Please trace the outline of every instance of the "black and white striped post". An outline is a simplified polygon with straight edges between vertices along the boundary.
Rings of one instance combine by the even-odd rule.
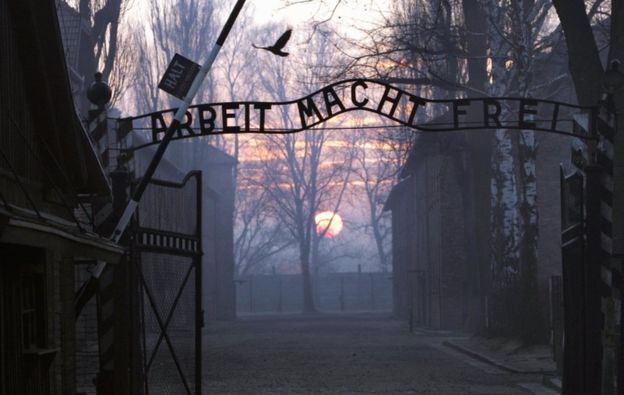
[[[615,177],[614,164],[615,158],[616,116],[608,107],[602,106],[589,116],[575,118],[575,126],[594,136],[596,140],[585,142],[577,139],[572,150],[572,163],[585,179],[585,197],[584,230],[585,238],[583,306],[585,321],[582,340],[584,344],[585,356],[583,363],[584,387],[591,393],[592,389],[614,387],[613,381],[617,379],[616,369],[621,362],[618,347],[620,335],[618,329],[620,318],[622,291],[622,261],[617,252],[614,231],[614,183]]]
[[[622,292],[622,258],[618,256],[614,229],[615,193],[615,182],[616,176],[615,165],[615,149],[617,126],[617,117],[607,106],[599,115],[596,120],[596,128],[599,139],[596,155],[598,163],[603,170],[600,182],[600,247],[601,253],[600,268],[601,322],[603,323],[601,336],[602,342],[602,357],[603,387],[608,394],[610,389],[620,387],[621,392],[622,383],[616,384],[618,377],[618,369],[622,370],[622,357],[617,347],[621,341],[621,334],[618,328],[621,324]]]
[[[624,136],[618,126],[618,121],[621,117],[622,107],[618,108],[624,88],[624,74],[620,69],[621,61],[612,59],[604,75],[603,82],[604,92],[601,110],[595,124],[599,140],[597,152],[597,161],[604,171],[601,181],[601,248],[602,256],[600,268],[601,272],[601,279],[602,345],[602,370],[603,376],[602,393],[622,393],[624,389],[624,354],[622,321],[624,321],[624,314],[622,310],[622,295],[624,290],[623,271],[624,242],[623,223],[624,204],[622,198],[624,194]]]
[[[174,134],[178,129],[182,120],[185,115],[205,77],[211,68],[244,4],[246,0],[238,0],[235,5],[205,62],[199,69],[192,82],[189,89],[185,93],[182,99],[183,102],[176,112],[173,120],[169,126],[146,171],[129,202],[127,204],[110,238],[116,243],[120,240],[134,213],[165,152]],[[102,261],[97,265],[89,282],[96,281],[104,270],[107,264],[106,262]],[[93,287],[87,288],[90,284],[85,284],[84,289],[93,289]],[[86,298],[90,298],[91,294]]]
[[[173,120],[169,126],[141,181],[137,187],[131,199],[128,203],[111,236],[113,241],[118,242],[125,230],[132,216],[136,209],[147,186],[151,180],[174,134],[178,129],[187,110],[195,96],[201,84],[205,78],[225,41],[246,0],[238,0],[234,7],[223,28],[205,63],[200,68],[183,100],[183,102],[176,112]]]
[[[107,389],[113,384],[112,378],[115,373],[114,356],[114,324],[115,320],[113,282],[113,269],[104,261],[98,261],[90,279],[83,285],[76,299],[76,311],[78,316],[83,306],[94,294],[98,294],[98,322],[100,358],[100,370],[98,378],[98,392],[113,393]],[[174,134],[178,129],[182,119],[216,58],[244,4],[246,0],[238,0],[224,26],[204,65],[197,69],[190,85],[181,96],[183,103],[178,109],[141,181],[137,187],[131,199],[126,206],[111,236],[112,240],[117,243],[123,234],[158,166]]]
[[[152,178],[174,134],[178,129],[185,114],[193,99],[215,60],[244,4],[246,0],[238,0],[226,22],[216,42],[207,58],[205,63],[200,68],[183,100],[182,104],[178,109],[147,169],[121,216],[111,236],[112,240],[117,243],[120,239],[128,225],[140,201],[145,190]],[[106,266],[106,262],[101,261],[93,272],[93,279],[97,280],[100,275]]]
[[[577,322],[567,321],[564,351],[564,372],[563,393],[569,392],[573,386],[580,393],[591,393],[591,389],[600,388],[601,376],[601,303],[600,288],[601,263],[603,259],[602,246],[602,186],[604,170],[598,154],[601,140],[595,127],[598,114],[598,107],[593,112],[578,114],[574,117],[574,129],[580,134],[593,137],[593,139],[574,139],[572,145],[571,163],[582,177],[582,206],[580,231],[584,237],[580,250],[581,256],[574,260],[568,261],[564,260],[564,288],[568,288],[568,296],[572,291],[579,297],[570,299],[566,303],[573,307],[577,314]]]
[[[599,133],[605,136],[605,140],[603,150],[605,154],[605,161],[610,172],[606,185],[609,189],[611,200],[611,217],[608,223],[611,236],[605,247],[611,247],[604,261],[602,280],[605,286],[605,295],[603,299],[602,310],[604,314],[604,328],[603,333],[604,345],[603,366],[604,378],[603,393],[624,393],[624,311],[622,303],[624,289],[623,268],[624,256],[624,135],[622,130],[624,111],[624,73],[621,69],[621,61],[617,59],[612,59],[603,77],[603,104],[605,108],[605,115],[598,124]]]

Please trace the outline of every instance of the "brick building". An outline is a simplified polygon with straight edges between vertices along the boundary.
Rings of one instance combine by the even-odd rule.
[[[392,211],[394,301],[394,311],[401,317],[412,320],[416,324],[433,328],[452,329],[472,329],[476,327],[478,318],[478,299],[471,281],[478,269],[467,258],[465,252],[465,213],[461,187],[462,167],[460,148],[460,140],[451,134],[420,134],[417,139],[400,174],[400,182],[393,188],[385,207]]]
[[[492,293],[493,274],[490,260],[475,262],[469,259],[472,239],[470,221],[471,209],[467,198],[473,192],[467,172],[465,138],[478,138],[480,132],[456,132],[448,134],[431,134],[423,133],[419,135],[401,172],[398,183],[392,190],[385,207],[392,212],[393,234],[393,265],[395,293],[395,313],[418,324],[434,328],[495,331],[493,327],[501,323],[509,327],[510,312],[516,311]],[[537,256],[538,303],[542,308],[533,319],[539,322],[542,339],[548,339],[550,327],[550,279],[561,275],[559,164],[568,160],[569,137],[556,135],[538,134],[539,146],[536,164],[539,222]],[[476,220],[490,222],[489,218],[476,218]]]
[[[109,183],[76,112],[57,17],[55,1],[11,1],[0,3],[0,324],[0,394],[38,393],[76,393],[76,314],[74,273],[77,264],[101,261],[117,263],[124,252],[119,246],[97,235],[93,225],[92,198],[110,196]]]

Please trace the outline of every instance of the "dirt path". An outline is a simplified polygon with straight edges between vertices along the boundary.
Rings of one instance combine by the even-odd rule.
[[[301,315],[244,318],[234,322],[209,325],[204,336],[204,394],[353,394],[371,393],[388,394],[532,394],[518,384],[536,385],[542,377],[509,374],[488,366],[481,366],[441,346],[444,336],[409,334],[403,324],[383,314],[305,316]]]

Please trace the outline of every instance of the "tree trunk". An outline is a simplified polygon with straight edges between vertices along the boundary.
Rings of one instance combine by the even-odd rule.
[[[573,80],[579,104],[589,106],[598,104],[602,91],[601,83],[604,70],[600,61],[598,50],[585,8],[585,2],[581,0],[552,0],[562,26],[567,44],[569,63],[569,70]]]
[[[488,287],[489,277],[490,237],[490,190],[492,143],[490,134],[473,134],[467,136],[468,158],[465,171],[468,177],[468,181],[464,195],[464,234],[466,250],[468,259],[466,274],[472,274],[474,289],[479,291],[480,307],[480,314],[478,326],[482,332],[485,328],[485,297]],[[469,80],[468,84],[473,96],[483,96],[474,92],[485,92],[487,81],[487,37],[486,33],[487,23],[482,7],[478,0],[463,0],[462,4],[465,21],[467,51],[469,55],[468,62]]]
[[[520,177],[520,214],[522,230],[522,240],[519,252],[521,289],[522,295],[522,309],[519,321],[521,328],[521,337],[525,344],[534,344],[544,340],[545,331],[539,300],[538,272],[537,268],[538,218],[536,171],[537,142],[534,131],[521,131],[519,147]]]
[[[307,253],[303,253],[301,257],[301,268],[303,292],[303,313],[313,313],[317,312],[314,301],[313,294],[311,274],[310,267],[310,254],[308,249]]]

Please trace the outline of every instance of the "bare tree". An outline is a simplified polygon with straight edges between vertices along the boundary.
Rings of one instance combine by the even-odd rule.
[[[354,181],[362,185],[365,198],[365,209],[368,219],[365,228],[372,236],[375,243],[380,271],[389,271],[391,250],[388,244],[391,234],[391,225],[388,217],[383,210],[384,204],[403,161],[402,152],[388,145],[389,139],[376,137],[369,133],[362,131],[356,134],[356,141],[354,145],[355,155],[355,162],[352,168]],[[374,129],[373,133],[377,134],[380,132]]]
[[[265,144],[259,152],[264,168],[262,175],[262,183],[282,224],[298,247],[299,261],[303,279],[303,312],[312,312],[316,310],[313,297],[311,273],[319,255],[319,249],[323,235],[317,235],[315,231],[314,216],[321,209],[331,210],[335,212],[339,209],[348,183],[351,160],[349,155],[339,155],[338,149],[329,146],[330,135],[320,128],[297,135],[270,135],[263,138]],[[290,92],[295,86],[289,65],[282,58],[270,57],[264,66],[267,71],[262,72],[260,76],[262,89],[277,100],[287,101]],[[323,63],[331,57],[331,48],[320,34],[308,49],[309,64],[297,65],[299,78],[297,87],[309,91],[315,89],[316,77],[327,66]],[[285,108],[279,108],[282,125],[293,125],[292,116]]]
[[[132,80],[136,74],[136,70],[138,66],[134,44],[135,43],[131,35],[123,34],[118,39],[118,46],[116,51],[114,65],[108,77],[108,82],[112,89],[112,96],[109,105],[114,106],[121,102],[126,98],[126,94],[130,92],[133,88]]]
[[[220,57],[220,61],[216,64],[214,76],[219,81],[215,86],[217,98],[224,101],[243,100],[253,100],[256,93],[259,65],[255,57],[255,49],[250,45],[259,29],[250,29],[253,4],[249,4],[243,11],[230,34],[230,38]],[[214,145],[228,152],[238,160],[244,147],[250,140],[250,136],[241,136],[237,134],[231,136],[214,136],[210,139]],[[237,112],[237,121],[243,114]],[[236,170],[234,177],[236,182],[238,172]]]
[[[585,1],[581,0],[564,1],[558,0],[552,1],[560,21],[567,45],[570,72],[576,91],[578,102],[583,105],[594,105],[599,101],[602,91],[600,76],[605,72],[601,61],[590,19],[587,14]],[[621,2],[613,1],[612,15],[620,17],[611,18],[611,43],[609,51],[609,59],[620,58],[624,55],[624,43],[621,38],[624,31],[624,24],[621,17],[624,11]]]
[[[109,80],[117,55],[120,19],[122,15],[129,5],[129,0],[79,0],[78,7],[81,15],[87,18],[91,23],[91,46],[95,60],[95,64],[101,71],[105,80]]]
[[[86,86],[91,83],[93,74],[97,71],[101,72],[104,80],[108,82],[112,88],[113,96],[111,100],[111,105],[115,105],[124,94],[128,87],[126,80],[130,76],[133,63],[131,52],[127,37],[120,28],[125,22],[125,18],[132,5],[132,0],[57,0],[57,4],[66,3],[63,7],[58,7],[61,24],[77,23],[72,27],[64,26],[64,36],[71,37],[71,52],[76,51],[76,55],[72,57],[70,66],[75,69],[81,76],[86,78]],[[69,14],[65,14],[69,10],[61,11],[66,6],[74,10]],[[66,15],[71,18],[72,22],[66,21]]]
[[[410,1],[395,1],[393,12],[380,27],[369,32],[369,40],[353,44],[360,50],[351,55],[351,61],[344,67],[347,72],[375,77],[398,84],[410,84],[412,90],[433,98],[459,98],[475,96],[527,96],[542,92],[562,94],[558,87],[566,78],[565,71],[553,76],[553,70],[560,71],[557,67],[548,67],[557,43],[557,27],[550,18],[551,2],[544,0],[514,0]],[[466,135],[456,140],[459,146],[467,148],[464,159],[455,161],[464,193],[465,248],[469,261],[476,265],[481,289],[487,289],[489,268],[478,262],[491,262],[493,272],[523,284],[523,293],[531,303],[530,313],[538,315],[536,278],[538,225],[535,161],[537,153],[537,139],[530,130],[512,134],[500,129],[492,141],[489,136]],[[527,342],[535,341],[536,327],[525,326],[520,331]],[[512,109],[503,109],[508,115]],[[492,218],[491,223],[481,219]],[[490,244],[496,247],[490,252]]]
[[[285,250],[293,244],[292,240],[287,233],[270,203],[269,195],[264,186],[258,184],[257,175],[248,161],[243,169],[239,182],[245,186],[238,188],[236,197],[234,250],[237,273],[241,276],[265,266],[271,258]]]
[[[527,130],[512,134],[504,130],[497,130],[496,135],[496,148],[497,160],[493,162],[494,166],[492,188],[494,247],[492,263],[494,278],[511,288],[523,302],[513,304],[523,311],[514,312],[519,316],[533,315],[534,319],[522,321],[521,325],[516,325],[523,340],[528,343],[538,342],[543,331],[538,296],[537,272],[538,220],[536,165],[537,143],[535,132]],[[525,97],[534,92],[537,85],[542,88],[550,83],[543,80],[545,49],[552,49],[550,29],[547,23],[551,5],[547,0],[524,1],[508,0],[492,0],[484,4],[490,27],[488,33],[492,63],[490,92],[497,96],[516,96]],[[512,109],[504,109],[503,114],[510,114]]]
[[[216,35],[216,26],[213,19],[215,11],[213,3],[196,0],[166,0],[152,3],[149,8],[147,21],[131,28],[138,65],[134,77],[136,82],[132,88],[135,101],[135,113],[146,113],[176,106],[178,101],[171,96],[159,91],[157,85],[168,64],[176,52],[200,64],[205,58]],[[212,78],[207,78],[197,96],[197,100],[209,102],[214,98],[215,91]]]
[[[263,173],[263,183],[272,203],[274,212],[279,216],[281,223],[289,232],[292,239],[298,247],[300,265],[304,283],[304,312],[315,311],[313,298],[311,273],[318,258],[319,248],[323,236],[315,233],[314,215],[325,208],[335,212],[339,209],[348,180],[349,158],[340,157],[337,153],[327,146],[329,135],[320,129],[300,135],[267,136],[267,152],[262,159],[265,166]],[[321,166],[326,160],[332,166]]]

